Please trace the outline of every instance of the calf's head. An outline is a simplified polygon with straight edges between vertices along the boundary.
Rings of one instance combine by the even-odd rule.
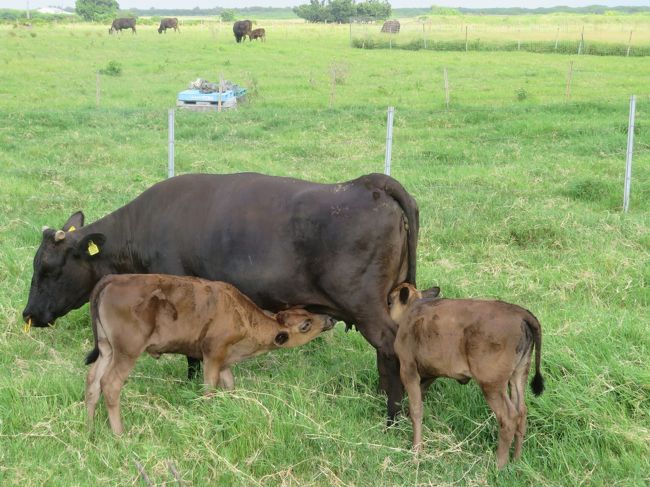
[[[322,332],[333,328],[337,320],[327,315],[317,314],[311,313],[301,308],[293,308],[278,313],[274,316],[278,324],[278,329],[274,339],[274,344],[279,347],[286,348],[294,347],[302,345],[314,339]]]
[[[407,283],[404,283],[399,285],[390,292],[388,298],[388,305],[391,318],[397,323],[399,323],[408,307],[416,300],[424,298],[435,298],[439,296],[440,292],[440,288],[436,286],[423,291],[420,291],[411,284]]]
[[[43,229],[42,240],[34,258],[33,273],[27,305],[23,311],[23,319],[35,326],[43,327],[52,324],[57,318],[82,305],[87,301],[94,285],[100,277],[96,271],[97,263],[102,257],[101,249],[106,239],[104,235],[99,233],[89,233],[78,231],[83,225],[84,219],[83,213],[77,212],[70,217],[61,230]]]

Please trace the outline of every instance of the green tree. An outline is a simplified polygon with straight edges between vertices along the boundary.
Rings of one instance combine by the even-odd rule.
[[[325,0],[321,2],[318,0],[310,0],[310,4],[304,4],[293,8],[294,13],[299,17],[311,22],[325,22],[331,20],[328,6],[325,5]]]
[[[112,16],[119,10],[119,3],[115,0],[76,0],[76,5],[75,9],[78,15],[85,19],[90,21],[99,20]]]
[[[356,16],[357,12],[356,5],[353,0],[330,0],[328,7],[330,8],[331,16],[333,21],[339,23],[348,23],[351,17]]]
[[[221,12],[220,16],[222,21],[227,22],[234,21],[235,19],[235,11],[231,9],[225,9]]]
[[[433,5],[432,4],[431,10],[431,14],[434,15],[448,15],[446,16],[455,15],[460,15],[460,14],[459,10],[454,8],[448,7],[444,7]]]
[[[390,3],[385,0],[368,0],[357,4],[357,16],[364,17],[380,20],[384,20],[390,17],[392,10]]]

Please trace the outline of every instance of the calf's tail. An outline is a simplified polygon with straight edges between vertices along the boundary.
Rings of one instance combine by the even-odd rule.
[[[541,395],[544,390],[544,380],[540,370],[541,368],[541,345],[542,347],[541,325],[535,316],[528,312],[525,321],[532,333],[533,337],[533,344],[535,351],[535,374],[530,384],[533,393],[537,396]]]
[[[89,365],[95,362],[99,356],[97,325],[99,318],[99,297],[102,291],[110,282],[110,280],[106,278],[102,278],[92,291],[90,298],[90,309],[92,324],[92,328],[94,339],[94,348],[86,355],[85,364]]]

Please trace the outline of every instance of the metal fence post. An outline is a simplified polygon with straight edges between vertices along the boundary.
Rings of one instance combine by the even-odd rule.
[[[623,207],[625,214],[628,210],[629,206],[631,181],[632,160],[634,137],[635,111],[636,99],[635,95],[632,95],[630,101],[630,107],[628,129],[627,149],[626,156],[626,166],[624,186],[624,200]]]
[[[174,133],[175,119],[175,109],[168,109],[168,177],[170,178],[174,176],[174,161],[175,137]]]
[[[386,150],[385,155],[385,169],[384,171],[386,175],[390,175],[391,169],[392,140],[393,136],[393,125],[394,111],[394,107],[388,107],[387,120]]]

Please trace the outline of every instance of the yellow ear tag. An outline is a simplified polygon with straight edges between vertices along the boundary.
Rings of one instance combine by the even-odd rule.
[[[28,334],[31,328],[32,319],[30,317],[29,320],[24,324],[23,331]]]
[[[100,251],[99,247],[91,240],[88,243],[88,254],[91,256],[93,256],[99,253]]]
[[[68,230],[68,232],[74,232],[76,229],[76,227],[71,225]]]

